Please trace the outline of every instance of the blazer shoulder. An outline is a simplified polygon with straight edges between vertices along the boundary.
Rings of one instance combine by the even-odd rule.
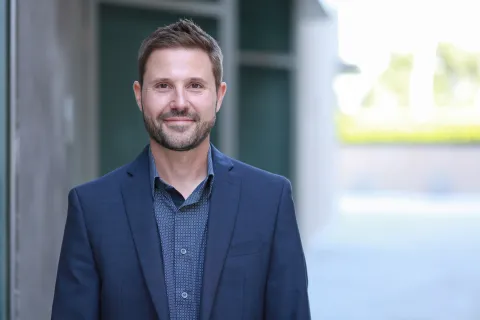
[[[254,166],[235,159],[231,159],[234,165],[234,169],[241,175],[243,179],[256,181],[261,182],[259,181],[265,182],[272,183],[283,186],[285,184],[292,185],[289,179],[283,175],[277,174],[271,172]]]
[[[91,195],[95,197],[99,197],[103,194],[108,190],[113,190],[117,188],[120,184],[123,178],[127,173],[127,168],[128,164],[118,168],[97,178],[87,182],[78,185],[73,187],[70,192],[74,190],[80,195],[84,196]]]

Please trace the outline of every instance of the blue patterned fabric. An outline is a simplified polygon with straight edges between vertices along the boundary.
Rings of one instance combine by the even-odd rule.
[[[152,185],[152,192],[155,216],[162,246],[163,259],[170,315],[172,320],[199,320],[205,250],[206,244],[207,223],[209,211],[209,202],[214,176],[211,149],[208,154],[208,175],[198,186],[190,196],[186,199],[172,186],[163,181],[159,176],[152,153],[150,152],[150,169]]]

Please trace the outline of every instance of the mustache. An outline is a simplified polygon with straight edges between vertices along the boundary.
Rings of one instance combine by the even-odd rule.
[[[161,115],[158,118],[158,120],[164,120],[168,118],[173,118],[178,117],[187,118],[193,121],[199,121],[200,119],[199,115],[196,113],[191,113],[187,110],[183,110],[173,109]]]

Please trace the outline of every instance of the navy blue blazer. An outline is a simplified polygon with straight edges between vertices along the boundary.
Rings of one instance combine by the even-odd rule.
[[[68,196],[68,213],[58,267],[51,319],[58,320],[94,319],[130,320],[169,319],[168,305],[164,277],[160,240],[154,215],[150,184],[148,149],[146,149],[131,163],[93,181],[72,189]],[[307,270],[295,214],[291,185],[286,178],[266,172],[232,159],[212,147],[215,176],[209,215],[200,320],[273,319],[309,320],[310,314],[307,287]]]

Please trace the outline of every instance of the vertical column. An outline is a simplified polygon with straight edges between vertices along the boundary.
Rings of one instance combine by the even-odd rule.
[[[83,93],[78,95],[73,110],[73,129],[73,141],[70,141],[68,152],[68,161],[71,165],[71,179],[70,186],[74,186],[98,177],[100,171],[99,138],[99,113],[98,78],[99,74],[98,61],[98,41],[97,37],[98,25],[98,8],[101,1],[93,0],[84,0],[83,3],[82,27],[75,30],[76,33],[75,38],[84,44],[74,53],[81,62],[70,67],[74,76],[75,85]]]
[[[17,27],[13,36],[16,42],[13,46],[15,55],[11,52],[13,75],[10,85],[14,86],[11,92],[11,110],[16,118],[11,120],[12,130],[11,188],[11,248],[10,257],[11,261],[10,306],[11,319],[49,319],[54,289],[56,272],[65,222],[67,205],[67,194],[70,187],[71,175],[71,165],[68,161],[68,149],[71,144],[71,134],[68,122],[72,106],[83,104],[84,84],[72,68],[81,65],[83,60],[80,54],[84,44],[78,36],[82,30],[83,22],[81,12],[86,13],[84,0],[61,1],[57,0],[26,0],[20,1],[10,0],[16,12],[11,14],[12,19],[11,26]]]
[[[327,14],[318,0],[297,0],[296,17],[296,70],[295,91],[296,99],[295,110],[296,124],[295,163],[296,167],[295,184],[295,196],[302,238],[307,248],[320,228],[336,211],[337,181],[336,175],[337,143],[335,135],[334,118],[335,102],[333,88],[333,81],[338,66],[336,18],[334,14]]]
[[[238,19],[237,0],[221,0],[221,4],[223,13],[220,18],[219,43],[222,49],[224,56],[224,80],[227,84],[227,93],[221,110],[219,114],[220,119],[219,124],[220,142],[220,146],[221,151],[230,156],[234,157],[238,157],[238,100],[237,96],[238,68],[238,60],[237,56],[238,52],[237,44],[238,32]]]
[[[7,24],[5,21],[8,21],[7,0],[0,0],[0,21],[4,22],[0,25],[0,320],[7,320],[7,268],[8,264],[7,253],[7,238],[8,234],[7,221],[7,185],[8,179],[7,172],[7,160],[8,154],[7,149],[8,123],[7,119],[8,115],[7,110],[8,106],[7,93],[7,70],[8,66],[7,37]]]
[[[17,246],[17,208],[16,198],[17,178],[16,174],[17,170],[18,147],[17,128],[17,41],[17,30],[18,26],[17,21],[17,0],[9,0],[8,24],[10,29],[8,34],[9,50],[9,73],[8,80],[9,94],[8,109],[9,113],[8,118],[9,125],[8,140],[9,145],[8,172],[8,252],[7,260],[8,262],[8,280],[7,317],[10,319],[15,319],[16,312],[17,292],[16,288],[17,270],[16,250]]]

